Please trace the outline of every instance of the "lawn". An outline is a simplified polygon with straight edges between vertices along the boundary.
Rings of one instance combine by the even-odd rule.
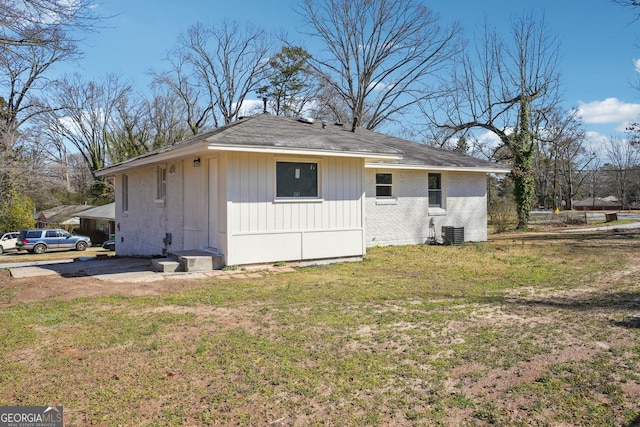
[[[468,243],[463,246],[407,246],[370,249],[364,262],[301,268],[292,273],[264,274],[262,278],[190,281],[181,289],[154,296],[51,297],[37,302],[21,302],[18,297],[22,283],[3,274],[0,284],[0,405],[63,405],[66,425],[248,425],[300,426],[430,425],[555,425],[631,426],[640,423],[640,257],[640,233],[559,234],[534,233],[495,236],[487,243]],[[161,282],[143,286],[164,286]]]

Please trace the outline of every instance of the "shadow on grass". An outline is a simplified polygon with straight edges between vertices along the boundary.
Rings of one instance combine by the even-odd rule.
[[[490,304],[499,304],[504,307],[529,307],[534,308],[538,307],[580,311],[593,310],[613,310],[625,313],[628,312],[637,313],[640,309],[640,291],[619,291],[621,292],[600,293],[589,296],[565,297],[552,296],[543,298],[539,297],[495,296],[480,297],[476,302]],[[632,328],[640,328],[640,317],[635,316],[631,316],[627,321],[612,322],[618,326]]]
[[[640,317],[635,316],[631,316],[628,320],[624,321],[610,321],[613,325],[622,327],[635,329],[636,328],[640,328]]]
[[[640,230],[634,229],[616,229],[605,232],[601,231],[587,232],[572,231],[560,232],[533,232],[493,234],[489,240],[497,243],[502,241],[529,242],[564,242],[580,244],[591,243],[595,245],[605,244],[608,246],[618,243],[626,248],[640,248]]]
[[[640,427],[640,415],[637,416],[637,417],[633,419],[627,427]]]

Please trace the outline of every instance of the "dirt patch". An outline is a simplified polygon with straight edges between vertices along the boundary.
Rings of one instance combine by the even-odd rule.
[[[71,300],[77,298],[111,296],[147,296],[164,295],[203,285],[201,280],[167,280],[151,283],[105,282],[92,277],[68,277],[52,276],[15,279],[11,277],[8,270],[0,270],[0,305],[12,304],[42,301],[54,297],[64,300]]]

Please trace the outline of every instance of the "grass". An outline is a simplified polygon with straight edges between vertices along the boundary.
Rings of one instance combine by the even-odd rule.
[[[199,281],[184,291],[159,297],[107,297],[25,303],[13,302],[14,282],[0,284],[0,405],[63,405],[67,425],[338,425],[628,425],[639,420],[640,364],[639,330],[623,326],[628,316],[637,315],[640,304],[640,270],[635,269],[640,241],[637,234],[533,235],[504,235],[487,243],[467,244],[461,247],[419,246],[372,248],[363,262],[321,266],[249,280]]]

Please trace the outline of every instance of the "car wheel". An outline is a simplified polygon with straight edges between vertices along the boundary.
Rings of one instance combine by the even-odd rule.
[[[42,244],[37,244],[33,249],[33,253],[37,254],[41,254],[45,253],[46,250],[46,246]]]
[[[79,241],[76,245],[76,250],[81,251],[83,251],[87,249],[87,243],[83,241]]]
[[[4,251],[2,246],[0,246],[0,253],[1,255]]]

